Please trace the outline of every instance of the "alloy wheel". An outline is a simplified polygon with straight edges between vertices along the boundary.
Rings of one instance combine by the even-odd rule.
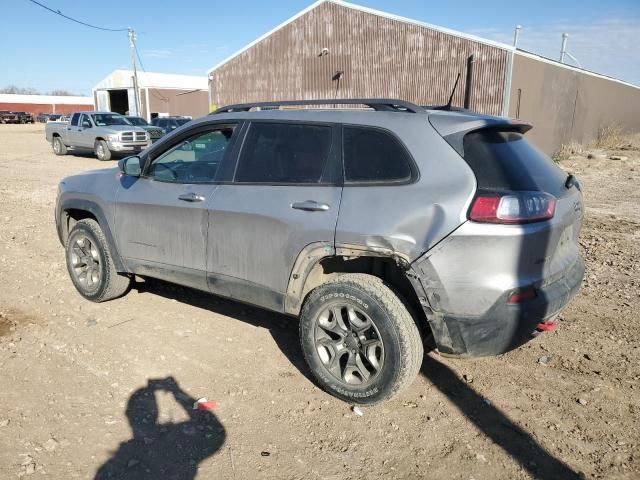
[[[87,290],[92,290],[96,288],[100,282],[101,270],[100,258],[98,250],[95,244],[86,236],[82,235],[76,239],[71,252],[71,261],[73,273],[76,279],[80,285]]]
[[[328,306],[317,316],[314,337],[316,350],[323,366],[330,374],[342,383],[348,385],[363,385],[369,383],[381,372],[384,362],[384,345],[377,328],[369,316],[361,310],[351,305],[343,304]]]

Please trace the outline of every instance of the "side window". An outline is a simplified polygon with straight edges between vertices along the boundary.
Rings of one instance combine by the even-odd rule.
[[[78,113],[74,113],[71,120],[71,125],[74,126],[78,126],[80,114]]]
[[[92,125],[90,119],[88,115],[84,114],[80,116],[79,125],[80,126],[84,128],[91,128]]]
[[[326,126],[268,123],[252,123],[246,138],[236,172],[235,182],[264,183],[289,183],[293,184],[321,182],[330,155],[332,136],[332,127]]]
[[[343,134],[343,143],[345,178],[345,182],[364,183],[389,183],[406,182],[410,180],[412,175],[409,155],[404,146],[392,135],[382,130],[362,127],[344,127]]]
[[[231,141],[234,130],[233,126],[225,127],[199,134],[181,142],[156,158],[150,166],[147,172],[148,177],[163,181],[178,183],[206,183],[215,181],[217,172]]]

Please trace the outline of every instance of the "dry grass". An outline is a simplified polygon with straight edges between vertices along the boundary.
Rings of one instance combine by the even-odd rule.
[[[556,162],[568,159],[572,155],[581,155],[585,153],[585,147],[581,144],[577,142],[569,142],[571,143],[561,145],[561,148],[552,155],[552,159]]]
[[[611,125],[604,126],[599,129],[596,139],[594,142],[593,146],[597,148],[613,150],[618,149],[629,144],[629,136],[625,134],[623,128],[616,124],[609,124]]]

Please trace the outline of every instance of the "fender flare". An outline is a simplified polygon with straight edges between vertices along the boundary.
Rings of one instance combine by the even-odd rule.
[[[86,211],[93,215],[96,219],[106,238],[110,251],[111,257],[115,267],[118,272],[128,272],[117,249],[117,247],[108,222],[103,210],[96,202],[84,199],[66,199],[61,202],[58,208],[57,218],[58,216],[57,226],[58,236],[61,243],[65,245],[67,237],[63,234],[66,227],[63,223],[65,220],[65,212],[70,209]]]
[[[284,314],[299,315],[306,293],[305,288],[308,279],[315,266],[325,258],[334,257],[382,257],[391,259],[408,271],[408,277],[415,289],[418,285],[409,273],[409,260],[404,256],[388,248],[380,247],[344,244],[333,245],[327,242],[315,242],[304,247],[297,257],[291,272],[284,301]],[[420,298],[425,298],[423,291],[417,291]]]

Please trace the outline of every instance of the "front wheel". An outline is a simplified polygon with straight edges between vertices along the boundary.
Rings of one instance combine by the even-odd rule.
[[[67,268],[74,286],[83,297],[95,302],[101,302],[113,299],[124,295],[130,288],[131,280],[128,276],[122,275],[117,272],[112,259],[108,243],[98,223],[92,219],[84,219],[77,222],[72,229],[69,235],[66,246],[66,258]]]
[[[109,149],[107,143],[103,140],[96,140],[94,147],[94,151],[97,158],[101,161],[109,161],[112,157],[112,153]]]
[[[318,287],[311,292],[304,304],[300,320],[300,333],[302,348],[308,365],[321,386],[329,393],[345,401],[360,404],[374,404],[394,396],[398,391],[412,382],[418,374],[423,358],[423,344],[417,325],[400,298],[380,278],[363,274],[345,274]]]

